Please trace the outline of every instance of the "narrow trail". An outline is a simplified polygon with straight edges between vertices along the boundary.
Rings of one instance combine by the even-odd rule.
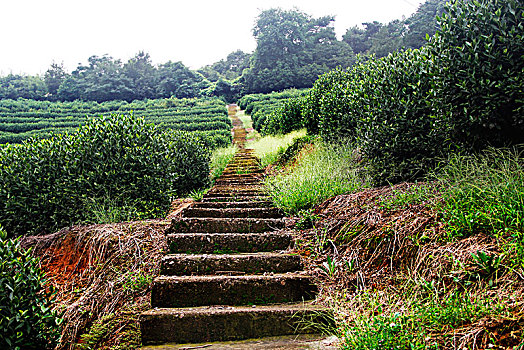
[[[310,277],[302,271],[300,256],[286,253],[293,242],[293,237],[284,231],[285,224],[282,213],[269,202],[260,183],[261,169],[253,149],[246,148],[246,132],[239,117],[232,116],[234,141],[238,148],[236,154],[214,186],[199,202],[195,202],[183,210],[180,216],[174,218],[166,232],[169,250],[161,261],[161,275],[155,279],[152,286],[151,309],[141,315],[142,345],[163,344],[172,343],[160,349],[177,349],[176,344],[200,343],[270,337],[308,332],[298,326],[305,320],[321,322],[327,311],[308,302],[316,297],[317,289]],[[231,348],[275,348],[268,343],[260,342],[261,346],[249,345]],[[296,348],[290,345],[282,348]]]

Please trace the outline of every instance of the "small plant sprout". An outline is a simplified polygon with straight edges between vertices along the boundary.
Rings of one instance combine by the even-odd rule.
[[[325,273],[329,278],[334,278],[338,268],[338,263],[336,259],[337,258],[331,258],[328,254],[327,259],[327,261],[323,263],[320,267],[321,271]]]
[[[478,250],[477,254],[471,253],[472,256],[477,267],[480,268],[484,276],[489,277],[496,273],[499,269],[501,265],[503,259],[503,255],[490,255],[482,251]]]

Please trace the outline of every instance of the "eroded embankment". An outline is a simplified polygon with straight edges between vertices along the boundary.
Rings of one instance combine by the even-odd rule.
[[[377,346],[412,346],[416,349],[432,348],[447,349],[514,349],[523,340],[524,316],[522,297],[524,288],[523,277],[518,271],[505,268],[500,238],[483,232],[460,238],[449,238],[446,226],[428,201],[402,202],[402,198],[420,187],[433,185],[404,183],[395,186],[369,189],[354,194],[335,196],[317,207],[310,217],[298,219],[298,226],[313,222],[313,228],[296,230],[299,240],[297,246],[301,255],[308,257],[310,270],[321,282],[321,298],[336,309],[341,340],[349,348],[363,348]],[[487,259],[483,261],[477,258],[483,254]]]

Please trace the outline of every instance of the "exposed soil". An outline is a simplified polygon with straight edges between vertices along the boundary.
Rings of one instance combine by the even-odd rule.
[[[136,332],[139,313],[144,310],[149,300],[149,282],[159,269],[158,261],[166,245],[165,230],[167,222],[163,220],[148,220],[144,221],[114,224],[79,226],[70,227],[50,235],[28,237],[24,238],[24,245],[33,247],[33,254],[41,258],[41,266],[52,286],[57,292],[57,308],[64,311],[62,338],[58,349],[75,349],[75,343],[82,343],[86,340],[80,336],[88,337],[93,322],[106,318],[104,333],[96,349],[108,348],[112,344],[125,344],[124,338],[129,338],[127,331]]]

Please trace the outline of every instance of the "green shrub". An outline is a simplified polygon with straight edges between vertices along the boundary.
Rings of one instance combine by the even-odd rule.
[[[429,44],[429,48],[432,52],[432,58],[436,61],[432,73],[436,85],[434,105],[451,135],[452,141],[473,150],[483,149],[488,145],[497,146],[524,143],[524,3],[519,0],[477,0],[473,1],[451,0],[446,12],[439,21],[441,28]]]
[[[479,151],[490,145],[498,146],[524,143],[524,39],[524,4],[517,0],[489,0],[469,1],[453,0],[448,6],[440,22],[441,29],[425,48],[394,53],[384,58],[358,63],[347,71],[335,70],[320,77],[306,98],[302,110],[303,124],[310,134],[320,134],[326,141],[347,140],[355,142],[376,184],[414,179],[422,176],[436,163],[435,159],[443,154],[448,154],[459,148],[469,151]]]
[[[0,349],[52,349],[57,343],[60,333],[60,319],[57,313],[52,310],[53,294],[49,291],[45,277],[39,267],[39,261],[31,256],[31,250],[25,250],[21,247],[19,238],[9,240],[5,231],[0,226]]]
[[[423,169],[427,168],[439,153],[446,135],[437,131],[432,109],[428,99],[432,85],[427,73],[431,60],[423,50],[409,50],[404,52],[394,53],[382,59],[371,58],[364,62],[359,62],[346,71],[333,71],[318,79],[304,105],[304,122],[309,131],[314,133],[318,132],[324,140],[334,142],[341,140],[356,143],[361,154],[376,184],[399,181],[419,177],[424,174]]]
[[[440,130],[427,100],[431,90],[431,79],[426,73],[431,60],[423,49],[390,54],[385,58],[368,61],[364,69],[365,73],[359,90],[353,88],[349,93],[357,96],[348,98],[353,102],[349,104],[358,121],[357,140],[363,157],[368,163],[368,169],[376,184],[383,184],[387,182],[398,182],[422,177],[434,165],[436,157],[446,150],[446,134]]]
[[[261,131],[264,134],[276,135],[277,134],[286,134],[292,131],[297,130],[302,128],[302,98],[294,98],[284,101],[283,105],[278,108],[268,115]]]
[[[97,202],[111,199],[112,206],[131,207],[148,216],[163,215],[170,205],[171,199],[207,184],[209,171],[209,153],[200,139],[190,133],[169,130],[162,132],[157,126],[146,123],[144,119],[128,115],[113,115],[90,120],[75,133],[57,136],[51,139],[29,141],[19,145],[7,145],[0,149],[0,177],[3,183],[0,189],[0,222],[11,235],[48,232],[86,219],[85,204],[91,201]]]
[[[304,99],[302,111],[303,121],[303,125],[309,134],[318,134],[320,131],[320,121],[322,117],[321,109],[323,97],[337,84],[345,84],[349,79],[349,75],[346,71],[339,69],[334,70],[320,76]]]

